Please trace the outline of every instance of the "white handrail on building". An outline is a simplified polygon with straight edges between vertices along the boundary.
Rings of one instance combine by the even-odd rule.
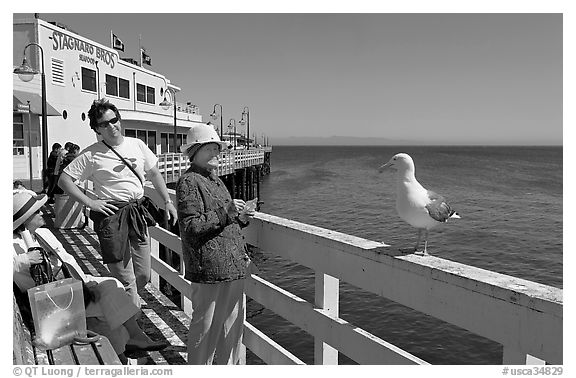
[[[310,303],[252,274],[246,284],[247,295],[315,337],[315,364],[335,364],[338,350],[361,364],[426,364],[426,362],[363,330],[351,325],[338,317],[338,282],[342,280],[364,290],[374,293],[502,344],[504,364],[525,364],[530,357],[553,364],[562,364],[562,330],[563,290],[548,286],[430,256],[390,256],[391,249],[384,244],[258,212],[244,232],[247,242],[269,253],[273,253],[310,268],[316,272],[315,304]],[[184,277],[183,258],[178,272],[159,259],[158,251],[160,243],[181,256],[180,238],[158,226],[151,228],[153,284],[159,286],[159,277],[163,278],[183,294],[181,304],[184,311],[190,314],[189,283]],[[301,363],[300,360],[246,323],[247,338],[244,343],[267,363]],[[152,186],[146,186],[146,193],[158,203],[162,202]],[[169,190],[171,197],[175,200],[174,190]]]

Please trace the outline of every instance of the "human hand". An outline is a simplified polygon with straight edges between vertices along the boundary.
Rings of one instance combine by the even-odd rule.
[[[233,199],[228,206],[227,211],[229,217],[234,218],[238,215],[241,210],[245,205],[244,201],[240,199]]]
[[[92,210],[100,212],[105,214],[108,216],[113,215],[118,209],[119,208],[110,203],[113,200],[107,199],[98,199],[94,200],[91,200],[91,201],[88,207]]]
[[[44,261],[43,255],[40,249],[34,249],[32,250],[27,252],[26,254],[31,265],[34,264],[38,264]]]
[[[173,203],[171,202],[170,202],[166,204],[165,211],[168,220],[172,219],[172,225],[175,225],[178,219],[177,211]]]
[[[255,198],[251,200],[244,203],[244,206],[240,212],[239,217],[240,220],[245,223],[246,222],[252,217],[255,215],[255,211],[257,206],[257,198]]]

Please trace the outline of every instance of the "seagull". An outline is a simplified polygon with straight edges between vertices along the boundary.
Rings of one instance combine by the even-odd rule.
[[[427,248],[428,234],[429,230],[442,223],[446,223],[449,218],[461,218],[447,202],[444,197],[424,188],[416,179],[415,174],[415,166],[412,158],[407,153],[400,153],[395,155],[386,163],[378,169],[380,173],[389,168],[397,169],[397,187],[396,208],[400,218],[414,227],[418,229],[418,240],[413,250],[406,249],[402,250],[403,252],[410,251],[420,255],[428,255]],[[422,236],[424,232],[424,249],[422,253],[418,251]]]

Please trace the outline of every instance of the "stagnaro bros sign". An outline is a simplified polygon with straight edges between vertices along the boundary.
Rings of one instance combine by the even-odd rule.
[[[57,51],[60,50],[72,50],[80,52],[79,56],[79,60],[87,63],[94,64],[98,61],[101,61],[108,65],[112,69],[116,64],[118,57],[117,53],[109,51],[85,41],[66,34],[58,30],[54,30],[51,37],[48,37],[53,40],[53,50]]]

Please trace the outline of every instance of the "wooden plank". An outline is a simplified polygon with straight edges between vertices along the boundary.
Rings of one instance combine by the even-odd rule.
[[[176,235],[158,226],[150,227],[149,228],[150,237],[156,239],[160,243],[176,253],[182,257],[182,249],[181,242],[180,238]]]
[[[426,362],[395,346],[341,319],[332,317],[320,309],[316,309],[308,302],[254,275],[246,281],[246,294],[277,314],[316,337],[321,339],[349,357],[362,364],[427,364]]]
[[[244,324],[243,343],[248,348],[268,365],[304,365],[306,364],[287,350],[275,342],[263,333],[246,321]]]
[[[171,285],[179,291],[184,294],[189,292],[190,286],[190,282],[185,279],[179,272],[167,264],[163,261],[156,258],[152,255],[151,262],[151,268],[156,272]]]
[[[100,363],[95,353],[94,347],[90,344],[85,344],[81,345],[72,345],[72,348],[77,358],[79,365],[99,365]]]
[[[100,336],[99,340],[95,342],[91,343],[96,353],[100,356],[101,360],[100,364],[109,365],[120,365],[122,364],[109,341],[106,337]]]
[[[323,309],[326,314],[336,318],[339,316],[339,280],[333,277],[320,272],[315,272],[315,304],[317,308]],[[316,365],[338,365],[338,350],[325,343],[320,338],[315,338],[314,343],[314,360]]]
[[[353,285],[483,336],[554,364],[562,364],[562,290],[544,285],[430,256],[390,256],[385,254],[389,249],[383,244],[257,212],[249,227],[244,229],[247,242],[313,269],[336,277]]]
[[[70,344],[52,350],[53,359],[54,365],[76,365],[77,363],[73,355]]]

